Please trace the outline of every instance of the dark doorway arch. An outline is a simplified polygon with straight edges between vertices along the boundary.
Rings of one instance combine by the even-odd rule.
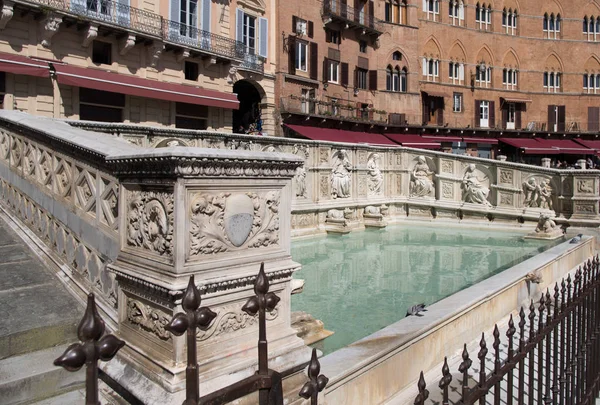
[[[233,133],[247,133],[254,134],[261,133],[262,129],[261,109],[260,105],[262,97],[260,86],[247,80],[240,80],[235,83],[233,87],[233,92],[236,93],[239,101],[239,109],[233,111]]]

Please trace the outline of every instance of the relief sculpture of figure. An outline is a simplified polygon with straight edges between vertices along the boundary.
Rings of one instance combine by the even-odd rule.
[[[525,207],[536,207],[538,203],[539,193],[539,187],[536,182],[535,178],[532,177],[522,184],[525,198],[524,203]]]
[[[351,174],[352,166],[349,160],[347,152],[342,149],[336,153],[336,159],[333,166],[331,184],[331,192],[333,198],[346,198],[350,197],[350,192]]]
[[[367,163],[367,167],[369,175],[369,189],[370,193],[375,195],[380,194],[382,189],[383,183],[383,175],[380,169],[379,164],[379,154],[374,153]]]
[[[489,206],[491,205],[487,199],[490,190],[481,183],[488,178],[479,179],[475,172],[475,164],[469,164],[462,180],[463,196],[463,200],[470,203],[483,204]]]
[[[410,192],[411,196],[420,197],[430,196],[434,189],[434,185],[430,177],[433,173],[429,168],[429,167],[424,156],[419,156],[411,174],[411,179]]]
[[[545,209],[554,210],[553,206],[552,195],[552,189],[550,185],[548,180],[543,180],[539,186],[539,207]]]
[[[306,195],[306,171],[304,167],[305,166],[299,166],[296,170],[296,179],[295,177],[296,185],[296,196],[299,197],[305,197]]]

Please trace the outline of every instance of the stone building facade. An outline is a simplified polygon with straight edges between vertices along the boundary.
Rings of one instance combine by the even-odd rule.
[[[162,2],[155,0],[90,0],[16,1],[4,0],[0,22],[0,89],[4,95],[3,108],[20,110],[39,115],[61,118],[138,123],[190,128],[249,132],[256,129],[268,133],[273,132],[275,42],[270,39],[275,31],[274,8],[271,3],[260,0],[243,0],[221,3],[204,0],[175,0]]]

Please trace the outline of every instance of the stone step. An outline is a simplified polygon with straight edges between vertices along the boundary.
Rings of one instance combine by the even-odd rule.
[[[62,354],[69,345],[62,345],[47,349],[8,358],[0,361],[0,397],[3,405],[27,404],[84,387],[85,371],[69,372],[53,365],[53,361]],[[65,404],[73,402],[62,402]]]

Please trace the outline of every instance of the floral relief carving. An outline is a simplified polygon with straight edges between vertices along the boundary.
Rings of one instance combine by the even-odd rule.
[[[441,163],[442,168],[442,172],[447,173],[452,173],[453,171],[453,162],[448,160],[442,160],[442,165]]]
[[[329,153],[328,149],[324,149],[323,148],[319,149],[319,163],[327,163],[329,159]]]
[[[453,184],[448,182],[443,182],[442,185],[442,194],[444,198],[449,198],[449,199],[453,198]]]
[[[126,316],[127,320],[130,324],[138,326],[142,330],[152,333],[162,340],[167,340],[171,339],[171,333],[164,328],[169,324],[170,319],[165,312],[153,308],[146,304],[128,297],[127,302],[127,309]]]
[[[173,196],[170,192],[138,191],[130,191],[127,202],[128,211],[127,216],[127,243],[129,246],[140,247],[151,251],[163,256],[172,257],[173,217]]]
[[[234,307],[226,307],[217,316],[216,320],[208,330],[204,331],[199,330],[197,334],[197,340],[204,341],[210,338],[233,333],[250,327],[258,322],[258,314],[252,316]],[[268,321],[276,319],[278,316],[278,309],[277,307],[272,311],[266,313],[266,318]]]
[[[575,212],[583,213],[594,214],[595,213],[595,209],[593,205],[587,204],[575,204]]]
[[[500,204],[503,205],[508,205],[512,206],[513,204],[513,194],[505,193],[500,193]]]
[[[216,194],[197,194],[192,197],[190,217],[190,243],[189,252],[190,256],[202,254],[212,254],[247,248],[254,248],[265,247],[279,244],[279,213],[280,191],[270,191],[261,195],[251,192],[243,194],[222,193]]]

